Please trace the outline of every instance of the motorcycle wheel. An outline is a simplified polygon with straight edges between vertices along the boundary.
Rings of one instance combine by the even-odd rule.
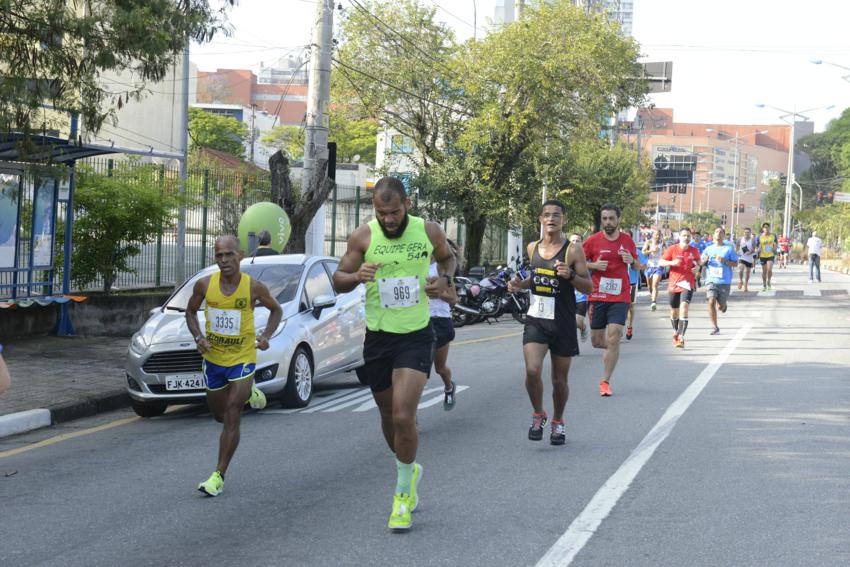
[[[464,326],[467,322],[467,314],[453,309],[451,313],[453,326],[455,328],[459,328]]]

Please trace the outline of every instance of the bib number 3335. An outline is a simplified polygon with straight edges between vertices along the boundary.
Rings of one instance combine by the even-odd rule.
[[[241,331],[241,316],[242,314],[240,310],[233,310],[212,308],[208,308],[208,315],[210,319],[210,329],[212,333],[225,336],[238,336]]]
[[[410,277],[392,278],[382,278],[378,280],[378,285],[380,297],[381,305],[386,308],[401,308],[414,306],[419,304],[419,297],[420,293],[419,278],[415,276]]]

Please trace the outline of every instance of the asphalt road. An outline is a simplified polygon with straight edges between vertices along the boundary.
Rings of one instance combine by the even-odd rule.
[[[129,412],[117,412],[0,441],[0,565],[536,565],[700,566],[705,565],[850,565],[850,299],[846,294],[815,297],[736,297],[721,320],[722,334],[710,337],[703,296],[696,297],[684,352],[672,348],[666,311],[649,312],[646,297],[641,297],[634,341],[624,342],[610,400],[597,396],[600,356],[585,343],[573,365],[565,447],[526,440],[531,411],[523,385],[520,327],[510,322],[461,328],[450,358],[461,391],[455,411],[443,411],[438,391],[426,393],[418,418],[421,434],[419,460],[425,468],[412,532],[392,535],[387,528],[396,468],[379,432],[378,414],[350,374],[327,382],[307,410],[285,412],[277,406],[244,415],[241,444],[229,472],[224,495],[210,500],[194,490],[214,467],[219,427],[206,413],[181,409],[152,420],[135,419]],[[806,279],[800,270],[777,275],[777,288]],[[441,386],[434,376],[427,388]]]

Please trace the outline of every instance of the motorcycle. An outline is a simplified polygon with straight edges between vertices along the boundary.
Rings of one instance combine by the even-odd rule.
[[[513,270],[499,266],[496,270],[485,276],[480,281],[466,280],[461,282],[461,286],[458,290],[459,300],[453,310],[453,320],[461,321],[461,325],[493,319],[497,319],[508,311],[518,321],[523,322],[530,302],[527,291],[511,293],[507,292],[507,284],[514,274]],[[519,272],[525,274],[528,272]]]

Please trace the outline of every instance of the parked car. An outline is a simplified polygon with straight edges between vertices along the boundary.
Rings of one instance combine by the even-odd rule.
[[[285,405],[292,407],[306,407],[312,399],[314,381],[363,365],[362,346],[365,334],[365,291],[362,285],[349,293],[334,293],[331,279],[339,260],[328,257],[296,255],[275,255],[242,260],[240,270],[266,285],[283,308],[283,318],[266,351],[257,351],[255,379],[258,388],[268,396],[280,396]],[[169,404],[199,403],[205,401],[205,386],[200,355],[185,322],[185,310],[196,281],[219,270],[215,264],[199,272],[182,285],[161,307],[152,310],[149,318],[131,340],[126,361],[126,376],[132,405],[138,416],[149,417],[162,414]],[[270,312],[266,308],[258,304],[254,311],[255,325],[258,334],[264,330]],[[204,311],[198,311],[201,328],[205,328]]]

